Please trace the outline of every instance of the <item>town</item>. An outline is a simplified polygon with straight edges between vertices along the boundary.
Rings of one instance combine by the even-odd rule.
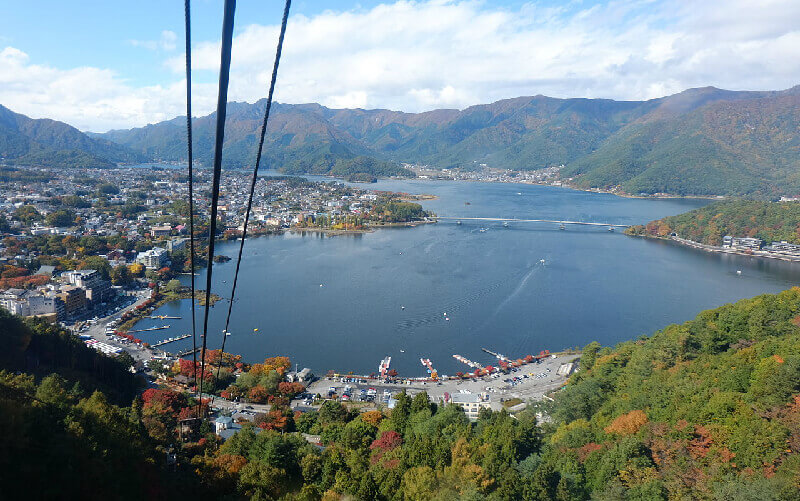
[[[2,167],[0,174],[0,234],[4,238],[0,244],[0,304],[14,314],[43,317],[67,324],[103,315],[123,304],[122,296],[136,294],[188,271],[188,188],[184,171],[164,166],[150,167],[123,167],[105,170]],[[374,226],[411,223],[427,220],[428,214],[417,204],[402,200],[403,195],[350,188],[335,182],[310,182],[300,177],[258,178],[255,189],[255,201],[248,230],[251,236],[292,230],[334,233],[368,231]],[[250,178],[244,171],[225,171],[220,195],[219,238],[235,238],[241,235]],[[200,238],[207,234],[210,179],[208,170],[198,169],[195,181],[196,186],[195,235]],[[197,251],[197,264],[202,264],[201,254]]]

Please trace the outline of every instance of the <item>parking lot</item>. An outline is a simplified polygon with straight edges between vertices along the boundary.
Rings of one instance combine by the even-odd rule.
[[[538,363],[527,364],[513,370],[507,374],[499,373],[477,379],[459,380],[451,380],[436,382],[407,381],[390,383],[374,380],[364,381],[358,378],[348,377],[332,378],[324,377],[308,386],[308,393],[326,398],[333,395],[346,401],[382,404],[388,401],[389,395],[395,395],[404,389],[410,396],[425,390],[433,401],[444,400],[445,392],[451,395],[459,393],[488,394],[493,409],[499,410],[502,406],[502,401],[518,398],[525,402],[529,400],[539,400],[546,394],[560,387],[566,382],[568,375],[557,373],[560,367],[579,358],[578,354],[550,356]],[[301,399],[298,404],[309,405]]]

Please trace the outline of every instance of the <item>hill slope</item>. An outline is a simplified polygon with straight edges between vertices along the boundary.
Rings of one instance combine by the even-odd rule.
[[[634,235],[664,237],[674,232],[680,237],[705,244],[718,246],[722,244],[722,240],[725,235],[740,237],[757,237],[769,243],[784,241],[791,243],[800,243],[800,203],[782,203],[759,201],[739,200],[718,202],[681,214],[652,221],[642,226],[632,226],[625,232]]]
[[[728,91],[710,87],[688,90],[672,96],[646,101],[617,101],[601,99],[558,99],[541,96],[513,98],[460,110],[441,109],[423,113],[406,113],[386,110],[332,109],[316,104],[290,105],[276,103],[269,126],[265,151],[267,164],[289,172],[329,173],[337,161],[369,156],[383,161],[427,164],[437,167],[477,168],[481,165],[521,170],[566,165],[562,173],[581,187],[620,188],[628,193],[729,194],[771,195],[800,192],[800,86],[785,91],[771,92]],[[160,160],[185,159],[183,121],[178,118],[142,128],[107,132],[103,137]],[[252,104],[231,102],[227,120],[225,160],[227,165],[242,166],[253,162],[265,100]],[[214,118],[213,114],[195,119],[197,158],[208,165],[211,161]]]
[[[64,123],[48,119],[32,119],[24,115],[16,113],[0,105],[0,157],[12,163],[61,167],[83,166],[88,167],[109,167],[118,162],[132,162],[145,161],[148,157],[106,139],[100,138],[93,138]]]

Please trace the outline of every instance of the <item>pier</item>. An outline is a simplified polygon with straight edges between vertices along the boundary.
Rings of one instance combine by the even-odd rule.
[[[177,341],[185,339],[191,337],[191,334],[186,334],[184,335],[172,338],[168,338],[164,340],[158,342],[151,345],[153,347],[157,347],[161,346]]]
[[[156,316],[151,316],[148,318],[153,319],[180,319],[183,317],[178,316],[158,315]]]
[[[453,358],[473,368],[478,369],[483,369],[483,365],[480,364],[472,361],[460,355],[454,353]]]
[[[177,357],[182,357],[201,351],[201,347],[198,347],[194,349],[191,348],[181,351],[176,354]]]
[[[495,357],[499,360],[501,360],[510,363],[512,362],[512,360],[501,354],[492,351],[486,348],[481,348],[481,350]]]
[[[127,331],[128,333],[145,332],[169,329],[171,325],[167,325],[165,326],[152,327],[143,329],[129,330]]]

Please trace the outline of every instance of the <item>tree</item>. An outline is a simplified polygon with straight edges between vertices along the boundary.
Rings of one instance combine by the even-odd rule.
[[[126,265],[119,265],[113,269],[110,276],[113,285],[124,286],[128,285],[132,282],[132,278],[131,273],[129,269]]]
[[[433,469],[427,466],[422,466],[409,469],[403,476],[402,486],[405,499],[412,501],[426,501],[430,499],[432,494],[436,489],[437,483],[436,474]]]
[[[423,391],[419,393],[414,396],[411,403],[410,412],[413,414],[422,410],[430,409],[430,403],[428,393]]]
[[[175,293],[179,291],[181,287],[181,284],[179,280],[175,279],[170,279],[164,287],[164,291],[167,292],[171,293]]]
[[[37,210],[35,206],[31,205],[24,205],[15,210],[14,214],[14,218],[19,221],[27,225],[29,225],[34,222],[42,219],[41,213]]]
[[[326,425],[336,422],[345,422],[347,419],[349,414],[346,408],[341,403],[331,400],[326,400],[320,408],[318,417],[321,424]]]
[[[98,186],[97,190],[100,195],[104,195],[117,194],[120,192],[119,188],[115,185],[111,183],[104,183]]]
[[[70,210],[63,209],[61,210],[55,211],[48,214],[45,219],[47,224],[51,226],[62,227],[66,227],[71,226],[75,224],[75,213]]]
[[[594,366],[597,356],[597,352],[602,346],[597,341],[593,341],[587,345],[583,348],[580,360],[580,364],[582,369],[586,370],[590,370]]]

